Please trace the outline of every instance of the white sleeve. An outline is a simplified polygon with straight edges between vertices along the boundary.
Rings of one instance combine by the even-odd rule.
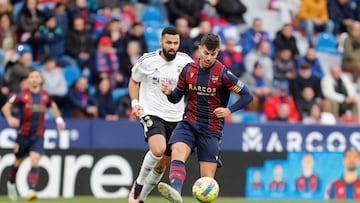
[[[145,75],[143,70],[142,72],[143,67],[142,69],[141,63],[139,63],[137,62],[133,67],[131,71],[132,71],[132,76],[131,76],[136,82],[140,82],[144,77]]]

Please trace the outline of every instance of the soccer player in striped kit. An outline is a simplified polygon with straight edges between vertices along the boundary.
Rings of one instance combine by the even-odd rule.
[[[187,54],[178,51],[180,43],[180,36],[177,30],[173,27],[167,27],[163,29],[160,42],[162,49],[157,50],[143,55],[137,62],[132,69],[132,73],[129,84],[129,94],[132,101],[132,117],[141,118],[141,123],[144,129],[145,141],[148,143],[149,149],[145,156],[139,173],[129,195],[129,203],[135,203],[142,202],[146,199],[148,195],[160,180],[166,168],[170,161],[170,148],[167,144],[173,130],[181,119],[184,111],[184,102],[182,101],[176,104],[170,103],[161,91],[161,81],[172,81],[176,83],[182,68],[193,61]]]
[[[14,151],[16,159],[9,171],[9,179],[7,183],[8,195],[13,202],[17,199],[17,195],[15,182],[18,169],[23,160],[29,155],[31,162],[31,168],[28,177],[28,185],[29,189],[27,199],[32,200],[36,199],[37,197],[35,190],[39,175],[38,165],[44,150],[43,143],[44,143],[45,113],[47,107],[50,107],[53,115],[56,119],[57,127],[58,130],[63,130],[65,127],[65,123],[60,114],[60,112],[55,102],[51,100],[51,99],[47,92],[40,87],[43,81],[41,74],[38,70],[33,69],[29,72],[27,80],[28,80],[29,87],[25,89],[18,95],[12,96],[7,103],[3,106],[2,111],[6,119],[9,126],[18,128],[18,135],[15,144]],[[11,106],[20,106],[21,117],[20,120],[12,116],[11,111]]]
[[[325,197],[326,199],[330,199],[345,200],[343,199],[352,200],[360,200],[360,179],[357,173],[357,168],[359,164],[359,152],[355,150],[345,150],[344,155],[343,162],[345,169],[341,178],[335,180],[327,187]]]
[[[216,58],[219,52],[220,43],[219,36],[212,34],[207,34],[202,39],[199,47],[200,59],[184,67],[180,75],[176,88],[172,91],[172,85],[171,81],[164,81],[162,84],[162,92],[167,95],[170,102],[177,103],[185,94],[186,102],[186,106],[183,120],[179,122],[171,137],[169,142],[172,146],[171,160],[169,178],[172,186],[162,182],[158,184],[158,191],[168,200],[175,203],[182,203],[181,192],[186,175],[185,162],[193,150],[197,149],[198,159],[200,166],[200,173],[201,177],[214,177],[216,172],[219,155],[219,143],[222,138],[222,133],[225,117],[249,104],[253,98],[248,88],[220,62]],[[236,101],[233,105],[227,107],[229,96],[231,91],[240,95],[240,99]]]

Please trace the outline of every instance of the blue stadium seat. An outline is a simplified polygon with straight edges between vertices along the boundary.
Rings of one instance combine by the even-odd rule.
[[[63,68],[64,76],[66,80],[68,88],[69,87],[81,76],[81,73],[80,68],[76,67],[67,66]]]
[[[145,27],[143,31],[145,37],[149,50],[149,51],[153,51],[161,47],[159,43],[159,41],[162,29],[166,26],[162,24],[155,21],[150,21],[145,24]]]
[[[128,93],[128,89],[126,88],[117,88],[112,91],[112,96],[115,101],[116,101],[122,96],[127,94]]]
[[[317,39],[315,46],[316,51],[320,52],[324,52],[332,54],[340,54],[342,53],[337,50],[336,37],[331,33],[327,33],[323,32],[318,34]]]
[[[162,12],[160,8],[155,6],[146,6],[144,9],[142,19],[141,21],[144,22],[155,21],[157,22],[162,23],[163,19]]]

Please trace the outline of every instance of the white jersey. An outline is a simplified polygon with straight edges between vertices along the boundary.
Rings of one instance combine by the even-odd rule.
[[[183,98],[179,103],[175,104],[169,102],[165,94],[161,93],[161,85],[162,81],[172,81],[173,88],[175,88],[178,80],[179,75],[185,66],[193,61],[187,54],[178,52],[175,58],[171,61],[164,60],[160,55],[160,50],[157,51],[146,53],[139,59],[132,69],[132,77],[135,81],[140,83],[139,96],[139,105],[143,107],[143,115],[152,115],[157,116],[169,122],[176,122],[182,120],[182,116],[184,111],[184,102]]]

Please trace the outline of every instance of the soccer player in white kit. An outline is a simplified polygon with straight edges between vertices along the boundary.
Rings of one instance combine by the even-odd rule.
[[[170,103],[167,98],[161,91],[161,87],[162,81],[170,81],[174,84],[177,84],[177,80],[182,68],[193,61],[187,54],[178,51],[180,43],[180,36],[175,27],[165,27],[162,32],[160,42],[162,48],[153,52],[146,53],[139,59],[132,69],[132,73],[128,87],[131,100],[132,110],[132,116],[141,119],[141,123],[144,128],[145,139],[148,143],[149,149],[144,158],[137,178],[133,186],[129,195],[129,203],[142,203],[162,177],[166,168],[170,161],[171,150],[167,143],[172,133],[178,122],[182,120],[184,109],[184,101],[174,104]]]

